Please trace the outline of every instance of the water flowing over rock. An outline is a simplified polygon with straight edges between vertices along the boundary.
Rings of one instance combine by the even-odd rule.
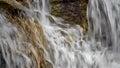
[[[0,53],[0,67],[3,68],[120,68],[119,36],[119,7],[120,1],[118,0],[115,1],[111,0],[89,0],[87,11],[88,23],[88,33],[87,30],[84,34],[84,26],[86,29],[86,24],[78,24],[81,22],[86,23],[86,8],[82,10],[81,10],[80,6],[87,6],[86,2],[88,1],[86,0],[34,0],[24,0],[26,1],[20,0],[12,0],[11,2],[7,2],[11,0],[0,0]],[[61,19],[65,17],[61,17],[63,16],[56,17],[56,15],[51,12],[56,9],[52,8],[56,5],[58,5],[58,7],[60,2],[60,6],[62,12],[66,12],[61,15],[69,17],[70,13],[70,17],[68,21],[65,19]],[[73,22],[70,18],[74,18],[74,17],[79,19],[75,19],[78,21],[73,24]],[[19,3],[20,6],[17,5],[19,4],[12,5],[12,1],[15,3]],[[23,6],[24,7],[23,9],[18,7]],[[54,4],[52,3],[56,4],[53,6],[49,4]],[[68,9],[64,10],[63,9],[67,8]],[[79,13],[80,10],[80,15]],[[66,21],[68,22],[67,24]]]
[[[84,29],[84,33],[86,33],[87,29],[87,25],[88,27],[87,23],[87,19],[86,15],[87,17],[86,12],[87,8],[88,0],[50,0],[51,6],[51,14],[56,15],[54,16],[60,17],[64,19],[64,22],[68,23],[81,25]]]

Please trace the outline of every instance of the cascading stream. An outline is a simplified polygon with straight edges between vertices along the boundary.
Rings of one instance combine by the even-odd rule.
[[[89,31],[90,35],[93,35],[93,36],[90,36],[92,37],[94,36],[95,39],[96,40],[102,42],[102,45],[105,46],[113,48],[111,49],[117,52],[119,52],[119,48],[120,50],[119,45],[120,45],[119,40],[120,31],[119,30],[119,23],[120,15],[119,17],[120,11],[119,13],[120,9],[119,11],[120,5],[119,7],[120,1],[118,0],[114,1],[110,0],[92,0],[94,1],[89,1],[88,14],[89,19],[90,29]],[[92,32],[91,30],[92,27]]]
[[[46,39],[48,43],[47,45],[50,50],[50,51],[45,50],[45,59],[50,62],[53,66],[53,68],[120,68],[120,64],[119,45],[119,32],[120,28],[119,23],[119,11],[120,5],[119,7],[120,1],[118,0],[115,1],[111,0],[89,0],[88,9],[88,18],[89,28],[88,35],[84,36],[82,32],[84,30],[78,25],[65,24],[63,20],[60,18],[58,18],[50,14],[50,7],[49,0],[34,0],[34,2],[28,6],[30,7],[30,8],[34,13],[30,15],[36,14],[38,14],[31,17],[32,20],[37,20],[42,27]],[[18,44],[19,44],[15,33],[18,33],[15,26],[14,26],[7,21],[4,16],[0,15],[0,53],[1,55],[2,53],[3,57],[0,55],[0,56],[0,64],[6,62],[7,65],[3,65],[8,67],[2,67],[5,68],[30,68],[30,67],[32,60],[22,52],[20,52],[17,48]],[[9,53],[9,48],[14,52]],[[22,54],[22,57],[16,54]],[[4,60],[1,60],[1,58],[3,59],[4,57]],[[35,66],[32,68],[36,68]],[[9,56],[12,55],[12,57]],[[3,62],[1,62],[1,61],[5,61]],[[51,20],[52,18],[52,22]]]
[[[17,46],[21,43],[20,40],[18,39],[19,35],[18,33],[19,33],[16,27],[9,22],[4,16],[0,14],[0,67],[3,68],[30,68],[30,64],[31,62],[29,58],[23,53],[19,50],[19,47],[21,46]]]

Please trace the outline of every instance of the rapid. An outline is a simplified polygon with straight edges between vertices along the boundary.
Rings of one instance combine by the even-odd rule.
[[[64,21],[62,18],[56,17],[50,14],[51,10],[51,6],[49,2],[49,0],[34,0],[32,4],[28,1],[30,13],[32,13],[29,15],[30,21],[37,20],[42,27],[47,43],[48,42],[47,47],[48,45],[49,51],[45,48],[44,56],[46,60],[50,62],[53,66],[53,68],[120,68],[120,20],[120,1],[118,0],[89,0],[87,11],[88,23],[88,31],[84,36],[83,32],[83,28],[78,25],[73,25],[68,23],[64,23]],[[21,41],[21,40],[17,38],[21,36],[16,26],[11,24],[5,17],[4,15],[0,14],[0,67],[3,68],[30,68],[32,63],[33,64],[32,68],[36,68],[35,64],[33,63],[32,59],[19,49]],[[2,64],[6,62],[6,65]],[[30,43],[26,43],[24,44],[28,44]]]

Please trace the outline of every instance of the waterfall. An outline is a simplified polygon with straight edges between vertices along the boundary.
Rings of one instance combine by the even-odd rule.
[[[120,17],[119,14],[120,14],[119,11],[120,5],[119,7],[120,1],[116,0],[117,1],[107,0],[92,0],[94,1],[89,1],[88,12],[88,16],[90,27],[89,34],[93,36],[90,37],[93,37],[94,35],[95,40],[100,41],[102,46],[109,47],[111,47],[109,48],[116,52],[119,52],[120,47],[119,44],[120,46],[119,39],[120,32],[119,27],[120,29],[119,22]],[[92,28],[92,32],[91,30]],[[90,34],[91,33],[93,34]]]
[[[19,33],[16,27],[9,22],[4,16],[0,14],[0,64],[1,68],[30,68],[29,65],[31,62],[29,58],[23,53],[20,51],[19,50],[20,46],[17,46],[20,44],[20,40],[17,38],[19,37],[18,34]]]
[[[29,9],[31,12],[31,14],[26,16],[30,16],[29,18],[30,22],[37,21],[42,28],[44,34],[48,49],[44,49],[46,48],[42,47],[44,50],[44,55],[45,59],[51,63],[53,67],[54,68],[120,68],[120,55],[119,44],[120,46],[119,39],[119,32],[120,28],[119,23],[119,11],[120,5],[119,7],[120,2],[119,0],[113,1],[115,0],[89,0],[88,8],[87,12],[88,16],[88,25],[89,23],[88,29],[88,33],[85,35],[83,35],[83,28],[78,25],[72,25],[68,23],[64,23],[64,21],[62,18],[56,17],[50,14],[51,10],[51,7],[49,3],[49,0],[35,0],[31,3],[27,0],[27,1],[29,5]],[[26,42],[22,39],[20,39],[21,35],[18,30],[17,27],[9,22],[4,15],[0,14],[0,64],[1,68],[37,68],[37,65],[33,59],[25,53],[24,54],[24,50],[28,50],[24,47],[32,47],[31,43]],[[35,49],[31,48],[31,49],[34,53],[35,57],[36,57]],[[39,38],[37,34],[35,34],[37,38]],[[21,44],[25,44],[26,45],[21,45]],[[33,31],[36,32],[36,30]],[[23,51],[20,50],[23,49]],[[46,67],[49,68],[51,67]]]

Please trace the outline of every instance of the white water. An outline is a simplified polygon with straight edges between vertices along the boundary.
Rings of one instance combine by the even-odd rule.
[[[20,45],[21,41],[17,39],[19,38],[17,37],[21,37],[17,35],[19,34],[17,33],[19,33],[15,26],[10,23],[4,16],[0,14],[0,68],[31,68],[29,67],[31,62],[29,58],[22,52],[19,50],[19,47],[21,47],[17,45]]]
[[[120,1],[118,0],[115,1],[111,0],[90,0],[89,3],[88,11],[89,25],[90,28],[89,29],[88,35],[84,36],[82,33],[82,29],[79,25],[75,25],[65,24],[62,19],[51,15],[50,13],[50,9],[49,0],[34,0],[33,4],[30,4],[31,11],[32,11],[38,14],[33,17],[31,17],[32,20],[36,20],[41,24],[46,38],[48,42],[48,46],[51,51],[49,53],[46,49],[45,54],[45,58],[52,64],[54,68],[120,68],[120,64],[119,45],[119,17],[119,5]],[[6,50],[7,47],[5,47],[5,49],[2,49],[3,48],[3,44],[1,40],[0,43],[0,45],[5,61],[7,64],[5,68],[30,68],[29,66],[30,63],[29,58],[25,57],[21,58],[17,55],[11,54],[14,56],[11,58],[9,56],[4,55],[5,54],[4,50]],[[7,24],[6,24],[2,23],[6,21],[3,16],[0,16],[0,23],[3,24],[7,28],[1,28],[2,31],[0,31],[2,33],[7,32],[3,35],[5,35],[5,37],[9,38],[7,42],[8,42],[9,46],[12,50],[16,49],[17,44],[12,44],[14,43],[13,39],[11,42],[11,39],[9,35],[10,32],[8,31],[14,31],[17,33],[16,27],[13,28],[11,24],[8,25],[11,27],[7,27]],[[91,31],[92,22],[94,27]],[[48,18],[50,17],[55,21],[52,21]],[[17,39],[14,40],[18,43]],[[9,61],[10,59],[12,59],[12,60],[12,62]],[[26,59],[27,60],[22,60],[20,59]],[[113,8],[112,8],[114,5],[114,11]],[[28,64],[29,65],[24,65],[24,64]],[[18,50],[14,51],[17,52]],[[5,40],[6,39],[2,40],[5,41]],[[17,57],[13,57],[15,56],[17,56]],[[15,66],[18,65],[18,67]],[[116,27],[117,24],[117,29]],[[12,58],[14,58],[16,59],[13,59]],[[117,22],[116,20],[117,18]]]

